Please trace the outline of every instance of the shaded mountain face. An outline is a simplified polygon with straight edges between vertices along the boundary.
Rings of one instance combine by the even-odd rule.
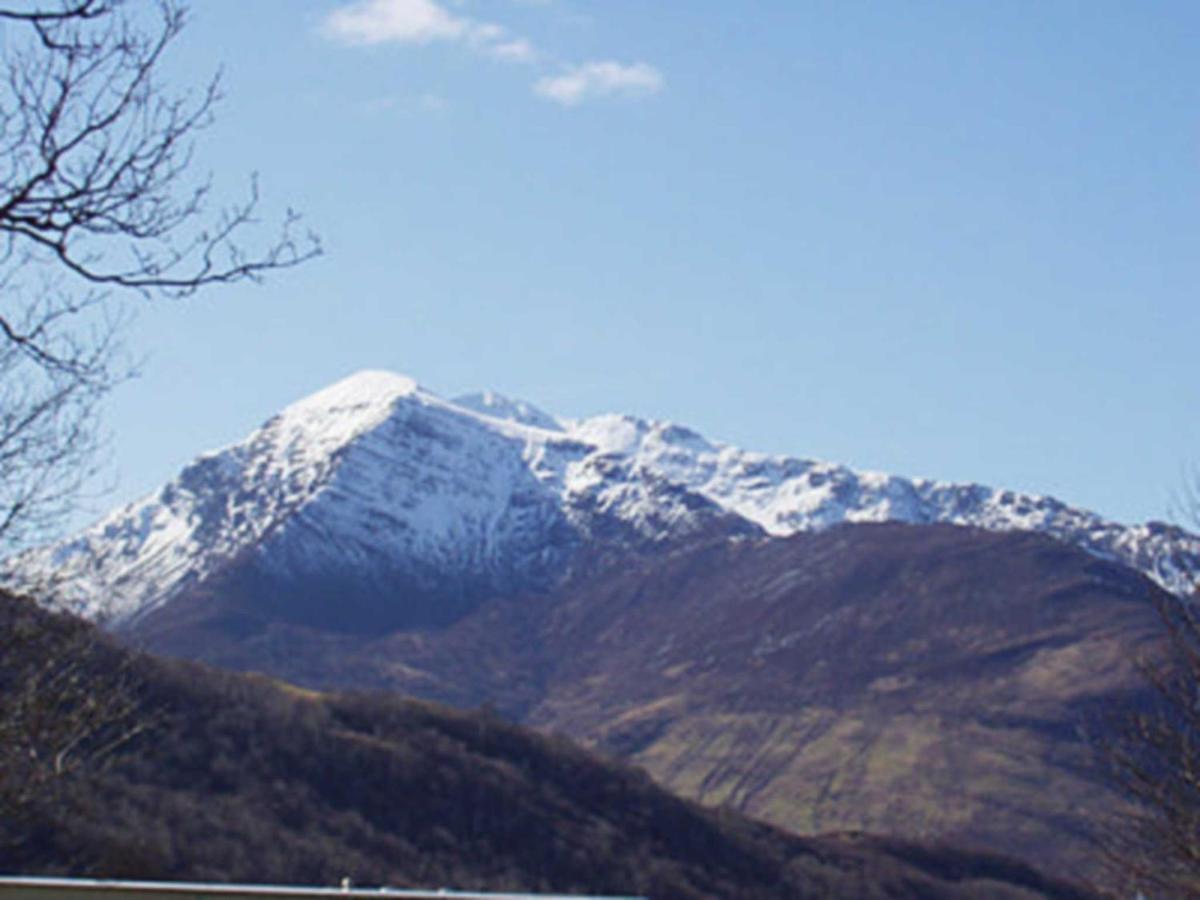
[[[302,684],[388,688],[465,707],[486,704],[519,721],[573,737],[631,761],[684,797],[739,810],[800,833],[858,829],[989,848],[1082,872],[1094,871],[1092,824],[1123,807],[1094,766],[1088,738],[1102,740],[1114,713],[1138,701],[1141,684],[1132,661],[1158,639],[1160,627],[1150,601],[1158,589],[1140,574],[1045,537],[954,526],[850,525],[790,538],[708,542],[582,576],[551,595],[493,599],[445,629],[400,630],[378,637],[341,635],[271,619],[225,596],[194,596],[140,619],[129,636],[154,648],[227,666],[269,672]]]
[[[665,792],[637,771],[603,761],[562,739],[543,737],[490,716],[379,696],[319,694],[275,682],[123,653],[101,640],[79,643],[80,626],[0,593],[0,633],[35,632],[42,637],[0,657],[0,717],[16,688],[14,674],[36,672],[66,646],[86,655],[91,681],[77,691],[128,693],[146,730],[116,757],[47,792],[20,821],[0,815],[0,869],[7,872],[68,874],[148,879],[333,884],[348,875],[359,884],[476,889],[638,893],[664,900],[694,898],[1054,898],[1084,900],[1093,894],[1003,857],[864,836],[802,839],[727,812],[716,814]]]
[[[581,570],[581,562],[656,555],[703,536],[785,536],[851,522],[953,523],[1002,531],[1037,530],[1138,569],[1173,591],[1188,590],[1200,568],[1200,539],[1164,525],[1121,526],[1052,499],[983,487],[856,472],[838,465],[744,451],[708,440],[681,426],[613,414],[571,421],[488,392],[445,401],[399,375],[365,371],[287,408],[239,444],[201,457],[155,494],[121,509],[73,539],[6,561],[3,579],[87,618],[121,628],[181,597],[221,588],[256,600],[273,619],[354,633],[452,623],[491,597],[550,591]]]

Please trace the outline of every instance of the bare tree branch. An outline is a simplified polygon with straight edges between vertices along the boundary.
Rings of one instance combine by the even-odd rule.
[[[95,630],[81,623],[52,618],[26,603],[4,595],[0,612],[5,638],[5,654],[0,663],[0,846],[20,842],[26,834],[30,818],[40,813],[63,814],[64,790],[82,777],[101,772],[122,749],[155,725],[156,717],[146,709],[131,656],[110,652]]]
[[[1132,803],[1128,812],[1105,824],[1102,848],[1108,861],[1112,888],[1132,896],[1200,897],[1200,623],[1192,604],[1179,598],[1163,596],[1155,602],[1166,633],[1160,652],[1139,660],[1139,668],[1149,688],[1149,697],[1141,707],[1118,722],[1117,736],[1100,749],[1113,779]]]
[[[213,187],[209,179],[192,174],[193,143],[210,121],[221,94],[218,76],[195,90],[171,91],[160,79],[161,63],[188,20],[181,0],[156,0],[133,8],[121,0],[44,0],[0,5],[7,46],[0,67],[0,467],[0,554],[44,537],[83,483],[97,445],[96,404],[132,371],[121,349],[121,296],[179,298],[209,286],[261,279],[271,271],[293,267],[321,253],[318,239],[289,210],[274,237],[252,248],[244,242],[257,233],[258,183],[252,176],[246,199],[212,208]]]

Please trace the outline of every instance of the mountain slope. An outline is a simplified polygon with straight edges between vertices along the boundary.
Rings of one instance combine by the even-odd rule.
[[[586,739],[635,762],[678,793],[715,805],[726,805],[801,833],[851,828],[993,848],[1031,860],[1091,872],[1096,862],[1090,828],[1124,803],[1094,766],[1086,733],[1101,741],[1116,711],[1137,703],[1142,686],[1133,663],[1161,634],[1150,603],[1153,586],[1122,567],[1100,562],[1039,536],[891,525],[852,527],[768,543],[709,547],[642,573],[585,586],[549,612],[546,634],[561,650],[553,690],[526,714],[524,722]]]
[[[1085,731],[1102,740],[1111,714],[1137,701],[1142,687],[1133,663],[1161,634],[1151,600],[1157,589],[1141,575],[1043,536],[941,526],[846,525],[784,539],[703,542],[651,560],[635,559],[581,576],[549,595],[493,599],[447,628],[402,630],[379,636],[337,634],[264,617],[255,599],[220,590],[160,609],[137,623],[128,637],[164,652],[277,675],[302,684],[383,687],[468,708],[488,704],[515,720],[574,737],[632,761],[682,796],[737,809],[801,833],[858,829],[995,849],[1046,864],[1090,871],[1098,863],[1088,833],[1098,819],[1123,807],[1093,763]]]
[[[93,691],[132,690],[150,729],[109,766],[52,793],[20,827],[0,816],[0,870],[180,880],[332,884],[348,875],[360,884],[489,889],[641,893],[658,898],[1050,898],[1083,900],[1091,894],[1001,857],[864,837],[795,838],[731,814],[716,815],[659,790],[642,774],[598,759],[565,741],[544,738],[489,717],[384,697],[321,695],[269,681],[127,655],[98,639],[88,652]],[[0,593],[0,633],[37,630],[44,638],[0,658],[0,716],[17,674],[32,671],[66,645],[79,652],[79,626]]]
[[[402,376],[365,371],[292,405],[237,445],[201,457],[159,492],[121,509],[74,538],[5,562],[8,583],[31,590],[52,583],[58,607],[118,627],[218,576],[236,579],[282,616],[350,631],[452,622],[488,596],[545,590],[559,583],[576,567],[581,550],[594,557],[649,552],[706,534],[783,536],[849,522],[953,523],[991,529],[1040,531],[1138,569],[1173,591],[1187,591],[1200,570],[1200,538],[1164,525],[1122,526],[1048,498],[983,487],[857,472],[832,464],[749,452],[710,441],[680,426],[612,414],[568,421],[488,392],[446,402]]]

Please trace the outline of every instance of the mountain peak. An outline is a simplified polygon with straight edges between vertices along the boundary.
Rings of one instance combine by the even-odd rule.
[[[386,405],[401,397],[405,397],[424,392],[415,380],[407,376],[382,370],[361,370],[288,406],[288,410],[305,409],[328,411],[350,408],[360,408],[365,405]]]
[[[527,401],[507,397],[494,391],[486,390],[454,397],[451,402],[457,406],[488,417],[557,432],[563,431],[563,427],[557,419]]]
[[[326,456],[380,425],[391,415],[401,401],[438,402],[436,397],[424,390],[411,377],[380,370],[362,370],[291,404],[263,425],[263,430],[277,449],[283,448],[294,463]]]
[[[350,573],[376,608],[420,595],[459,611],[476,598],[544,585],[565,574],[580,547],[601,544],[607,549],[657,545],[717,527],[782,536],[853,522],[951,523],[999,531],[1031,529],[1137,568],[1176,593],[1190,591],[1200,570],[1200,537],[1158,526],[1127,527],[1049,498],[972,484],[955,484],[860,472],[835,464],[750,452],[707,439],[681,425],[612,414],[578,420],[556,419],[531,404],[486,391],[444,401],[406,376],[367,369],[290,405],[238,444],[199,458],[162,490],[115,512],[80,536],[3,562],[0,579],[19,586],[52,577],[62,584],[63,607],[110,621],[128,618],[229,567],[254,565],[260,594],[268,583],[346,594],[332,574]]]

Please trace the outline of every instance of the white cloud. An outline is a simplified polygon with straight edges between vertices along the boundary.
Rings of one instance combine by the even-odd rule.
[[[471,22],[469,28],[469,34],[470,42],[474,45],[483,47],[501,40],[506,36],[507,32],[502,26],[492,23],[477,23]]]
[[[496,43],[488,48],[488,54],[497,59],[514,62],[533,62],[537,55],[531,43],[522,38],[516,38]]]
[[[438,40],[461,40],[470,28],[470,22],[464,18],[455,16],[431,0],[360,0],[330,12],[323,23],[326,35],[350,44],[367,45],[392,42],[405,43],[427,43]]]
[[[593,61],[569,68],[561,74],[540,78],[533,86],[534,92],[541,97],[566,106],[575,106],[587,99],[618,94],[630,96],[645,96],[659,92],[664,87],[664,77],[655,67],[643,62],[625,64],[613,61]]]
[[[462,0],[349,0],[331,11],[322,21],[321,30],[326,37],[348,45],[413,44],[423,45],[438,42],[457,44],[481,56],[506,63],[535,64],[543,68],[549,60],[529,40],[497,23],[478,20],[461,14]],[[562,68],[557,74],[545,75],[534,82],[532,88],[536,95],[565,106],[575,106],[589,99],[613,95],[645,96],[657,93],[664,87],[664,78],[658,70],[645,62],[623,63],[610,60],[596,60]],[[516,0],[528,4],[548,3],[552,0]]]
[[[503,26],[458,15],[433,0],[357,0],[332,11],[323,21],[322,28],[327,37],[352,45],[374,45],[388,43],[427,44],[438,41],[461,43],[492,58],[510,62],[531,62],[536,56],[533,46],[525,39],[511,35]]]

